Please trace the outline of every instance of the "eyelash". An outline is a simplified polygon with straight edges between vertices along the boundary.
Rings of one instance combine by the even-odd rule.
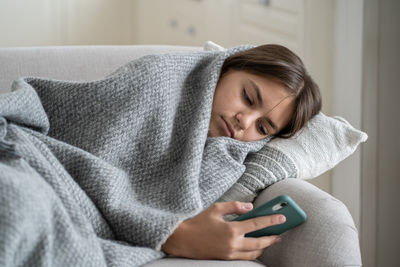
[[[246,101],[251,105],[252,105],[252,103],[245,89],[243,89],[243,94]]]
[[[258,126],[262,126],[260,127],[259,128],[259,129],[262,135],[267,135],[267,133],[264,129],[264,128],[261,124]]]
[[[253,104],[248,95],[245,89],[243,89],[243,94],[246,101],[251,105]],[[262,135],[267,135],[266,129],[265,131],[263,126],[262,128],[262,126],[261,123],[259,126],[261,126],[261,127],[257,127],[259,128],[258,129]]]

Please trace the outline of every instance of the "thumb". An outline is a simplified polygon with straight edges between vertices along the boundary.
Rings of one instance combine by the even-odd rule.
[[[222,216],[230,214],[243,214],[253,209],[253,207],[252,203],[247,202],[233,201],[231,202],[224,202],[214,203],[212,206],[212,212],[215,214]]]

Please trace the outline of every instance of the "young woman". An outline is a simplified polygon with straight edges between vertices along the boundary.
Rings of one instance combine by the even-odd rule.
[[[33,266],[139,266],[169,254],[196,259],[256,259],[266,247],[277,241],[276,237],[244,238],[245,233],[278,223],[278,215],[238,222],[225,222],[222,215],[233,213],[241,214],[252,209],[239,202],[215,203],[240,177],[245,169],[243,162],[248,153],[257,151],[265,145],[267,137],[290,137],[321,109],[321,100],[318,88],[307,73],[300,59],[286,48],[276,45],[265,45],[257,47],[241,46],[222,52],[194,51],[144,56],[128,63],[109,76],[96,81],[74,82],[32,77],[22,77],[13,82],[12,92],[0,96],[0,243],[0,266],[26,265]]]
[[[310,119],[321,110],[321,98],[319,89],[307,72],[300,58],[288,49],[278,45],[263,45],[255,48],[238,53],[226,59],[222,67],[220,77],[215,91],[212,108],[208,135],[211,137],[226,136],[243,141],[255,141],[270,136],[288,138],[294,135]],[[165,252],[177,256],[200,259],[235,259],[254,260],[262,254],[265,248],[281,240],[278,235],[258,238],[244,238],[245,233],[284,222],[286,218],[282,215],[267,216],[240,222],[225,222],[222,216],[233,213],[242,214],[252,209],[252,203],[228,202],[214,204],[198,215],[181,223],[162,247]]]

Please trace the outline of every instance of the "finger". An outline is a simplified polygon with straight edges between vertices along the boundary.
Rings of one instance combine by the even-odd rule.
[[[231,202],[222,202],[214,203],[214,204],[210,206],[210,212],[217,214],[222,217],[223,216],[229,214],[242,214],[251,210],[253,207],[252,203],[242,202],[238,201],[235,201]]]
[[[275,214],[277,215],[262,216],[242,221],[238,221],[238,222],[234,221],[229,223],[233,223],[237,225],[238,231],[239,233],[244,234],[251,232],[268,227],[274,225],[280,224],[285,222],[286,220],[285,216],[281,214]]]
[[[256,237],[258,238],[250,237],[243,237],[240,242],[239,244],[238,250],[243,251],[250,251],[264,249],[272,245],[280,242],[282,238],[278,235],[271,235],[273,236]]]
[[[261,256],[263,254],[264,250],[262,248],[261,250],[245,251],[236,251],[231,253],[225,260],[254,260]]]

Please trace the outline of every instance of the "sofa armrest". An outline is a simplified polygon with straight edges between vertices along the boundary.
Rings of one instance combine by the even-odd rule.
[[[278,266],[282,267],[289,266],[361,266],[361,258],[358,233],[353,220],[346,206],[340,201],[332,196],[306,181],[295,179],[287,179],[276,183],[263,190],[258,196],[254,202],[255,207],[282,194],[289,195],[307,214],[307,221],[303,224],[282,234],[282,241],[266,249],[261,257],[257,258],[262,262],[268,266]]]
[[[149,263],[142,267],[188,267],[186,266],[195,267],[263,267],[264,265],[255,261],[235,260],[230,261],[222,260],[200,260],[184,258],[174,257],[163,258]]]

